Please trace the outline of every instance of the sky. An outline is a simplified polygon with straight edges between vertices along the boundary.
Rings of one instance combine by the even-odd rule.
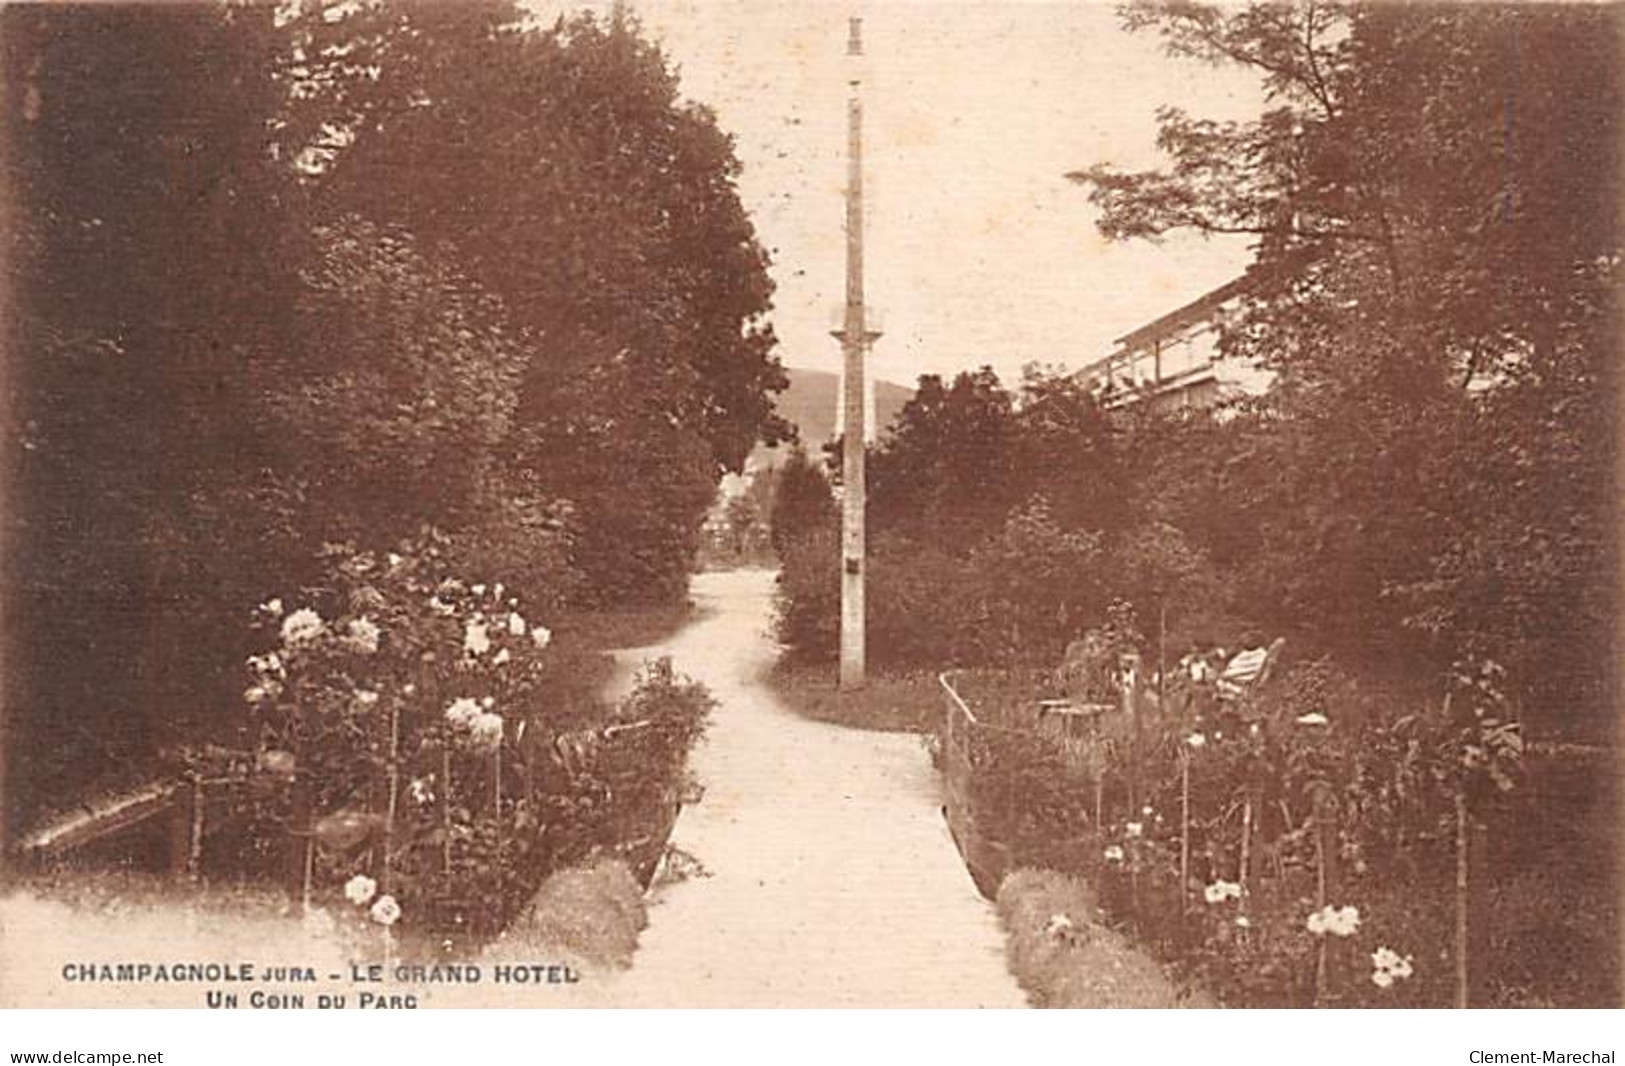
[[[829,334],[843,296],[847,17],[864,18],[867,295],[885,331],[870,361],[873,376],[910,384],[922,373],[950,374],[989,363],[1008,381],[1029,361],[1079,367],[1108,352],[1113,339],[1231,279],[1250,259],[1245,240],[1172,237],[1161,243],[1108,244],[1097,234],[1086,190],[1063,175],[1101,162],[1136,168],[1159,165],[1154,112],[1167,103],[1212,118],[1252,118],[1263,102],[1256,80],[1240,72],[1165,57],[1155,36],[1121,31],[1110,5],[1098,3],[768,3],[757,0],[646,0],[627,4],[679,68],[683,95],[712,108],[742,160],[741,195],[772,258],[777,289],[773,319],[786,365],[837,371],[840,347]]]

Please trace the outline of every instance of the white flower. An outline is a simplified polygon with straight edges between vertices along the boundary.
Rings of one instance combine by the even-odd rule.
[[[425,779],[413,778],[408,785],[408,793],[412,800],[420,805],[432,802],[433,794]]]
[[[487,587],[482,583],[473,585],[470,590],[475,597],[483,597]]]
[[[1125,823],[1124,828],[1126,836],[1131,839],[1140,838],[1143,834],[1143,823],[1137,821]]]
[[[481,713],[481,709],[477,701],[471,698],[464,697],[454,700],[447,708],[444,713],[445,720],[455,728],[468,728]]]
[[[490,650],[491,645],[486,624],[482,621],[476,619],[469,622],[465,628],[464,643],[464,649],[467,654],[474,657],[481,656]]]
[[[509,634],[513,636],[518,637],[525,635],[527,628],[526,622],[522,615],[516,611],[510,613],[507,620],[507,626]]]
[[[414,683],[408,683],[402,687],[402,694],[409,696],[414,695],[416,691],[416,687]]]
[[[249,688],[244,692],[243,697],[246,703],[252,704],[257,704],[262,702],[267,698],[268,693],[265,687],[256,685]]]
[[[512,656],[508,648],[501,648],[493,659],[493,665],[504,665],[511,661]]]
[[[500,715],[489,713],[480,713],[470,724],[470,744],[477,751],[489,754],[497,750],[503,741],[504,721]]]
[[[284,610],[283,603],[280,598],[272,598],[272,599],[260,605],[259,610],[275,617],[281,616]]]
[[[356,689],[353,694],[354,703],[361,709],[369,708],[377,704],[380,697],[378,692],[372,690]]]
[[[402,556],[394,552],[389,552],[386,557],[390,568],[398,567],[404,561]]]
[[[1109,862],[1122,862],[1125,858],[1125,853],[1123,847],[1116,845],[1111,845],[1104,849],[1103,857]]]
[[[1187,744],[1193,748],[1201,748],[1206,742],[1206,738],[1202,733],[1198,732],[1190,735],[1187,739]]]
[[[1149,805],[1142,806],[1142,815],[1148,817],[1152,816],[1154,813],[1154,808]]]
[[[488,710],[494,707],[495,702],[494,697],[488,695],[482,698],[480,702],[482,708]]]
[[[539,649],[545,649],[550,644],[552,637],[551,631],[545,626],[536,625],[532,627],[531,634],[532,640],[535,646]]]
[[[449,616],[455,613],[455,608],[450,604],[441,599],[438,594],[429,598],[428,605],[434,612],[443,616]]]
[[[286,676],[285,667],[279,655],[275,652],[270,652],[262,656],[252,656],[248,658],[247,662],[250,667],[262,676],[271,675],[279,677]]]
[[[364,905],[370,901],[376,893],[377,885],[373,879],[363,874],[356,874],[344,885],[344,895],[352,903],[358,905]]]
[[[372,921],[387,927],[396,923],[400,918],[402,913],[400,907],[392,895],[384,895],[379,897],[370,910],[369,915]]]
[[[281,633],[284,644],[291,647],[311,641],[320,636],[325,629],[325,624],[317,612],[309,608],[301,608],[286,617],[283,622]]]
[[[1354,935],[1360,924],[1360,915],[1358,909],[1353,906],[1334,907],[1329,904],[1307,917],[1306,925],[1309,931],[1317,935],[1331,934],[1341,937],[1348,937]]]
[[[1315,726],[1321,726],[1328,725],[1329,721],[1325,715],[1318,712],[1311,712],[1297,717],[1295,720],[1296,724]]]
[[[505,590],[504,583],[498,582],[493,586],[492,593],[494,599],[500,602],[503,598]]]
[[[348,624],[348,631],[344,642],[347,646],[364,654],[372,654],[378,651],[381,631],[377,625],[365,617],[352,619]]]
[[[1204,887],[1204,897],[1207,903],[1212,904],[1221,903],[1228,899],[1240,899],[1243,893],[1241,884],[1219,880]]]
[[[1413,973],[1412,956],[1401,956],[1390,948],[1384,946],[1377,949],[1371,956],[1374,968],[1373,981],[1383,988],[1391,986],[1396,979],[1409,978]]]
[[[1250,919],[1245,915],[1238,915],[1234,920],[1235,925],[1242,928],[1250,928],[1251,924]]]

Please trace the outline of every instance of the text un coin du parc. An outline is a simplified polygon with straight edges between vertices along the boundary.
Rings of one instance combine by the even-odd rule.
[[[1588,1066],[1602,1066],[1616,1063],[1615,1051],[1587,1051],[1569,1052],[1546,1050],[1508,1053],[1473,1050],[1469,1056],[1469,1062],[1475,1066],[1521,1066],[1525,1064],[1584,1064]]]

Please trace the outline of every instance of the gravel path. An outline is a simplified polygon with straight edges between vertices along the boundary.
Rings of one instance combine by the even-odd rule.
[[[681,816],[673,842],[699,859],[711,875],[659,889],[633,968],[603,980],[606,999],[625,1005],[1015,1007],[1025,1003],[1003,962],[1003,938],[991,908],[977,894],[941,821],[935,777],[924,749],[912,735],[862,732],[805,720],[784,709],[762,682],[775,653],[768,631],[774,576],[762,570],[701,575],[693,588],[702,616],[666,645],[627,656],[671,655],[678,669],[708,684],[719,701],[707,739],[693,757],[696,773],[707,788],[703,802]]]
[[[378,990],[415,992],[423,1006],[1022,1006],[1024,999],[1002,961],[1003,940],[990,907],[978,897],[938,814],[935,777],[914,736],[854,731],[801,719],[780,706],[761,680],[774,655],[768,629],[773,577],[765,571],[704,575],[694,585],[701,616],[665,645],[621,654],[628,667],[658,654],[671,654],[678,669],[705,682],[720,701],[707,739],[695,754],[695,770],[707,789],[703,802],[683,812],[674,842],[700,860],[712,875],[666,885],[650,899],[650,922],[629,972],[585,972],[577,985],[380,986]],[[90,984],[61,979],[64,962],[228,962],[315,967],[320,983],[281,985],[281,991],[304,992],[347,991],[352,1007],[366,987],[326,982],[377,948],[342,943],[261,901],[204,913],[162,895],[75,905],[19,891],[0,894],[0,1006],[201,1006],[208,986],[195,983]],[[485,964],[555,960],[545,945],[528,943],[522,932],[480,957]],[[281,983],[225,987],[247,994]]]

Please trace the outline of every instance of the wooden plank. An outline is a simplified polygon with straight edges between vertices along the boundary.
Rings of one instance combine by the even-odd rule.
[[[131,827],[170,810],[180,789],[180,783],[175,781],[154,782],[85,806],[82,810],[61,816],[23,839],[20,846],[23,852],[39,859],[50,859]]]

